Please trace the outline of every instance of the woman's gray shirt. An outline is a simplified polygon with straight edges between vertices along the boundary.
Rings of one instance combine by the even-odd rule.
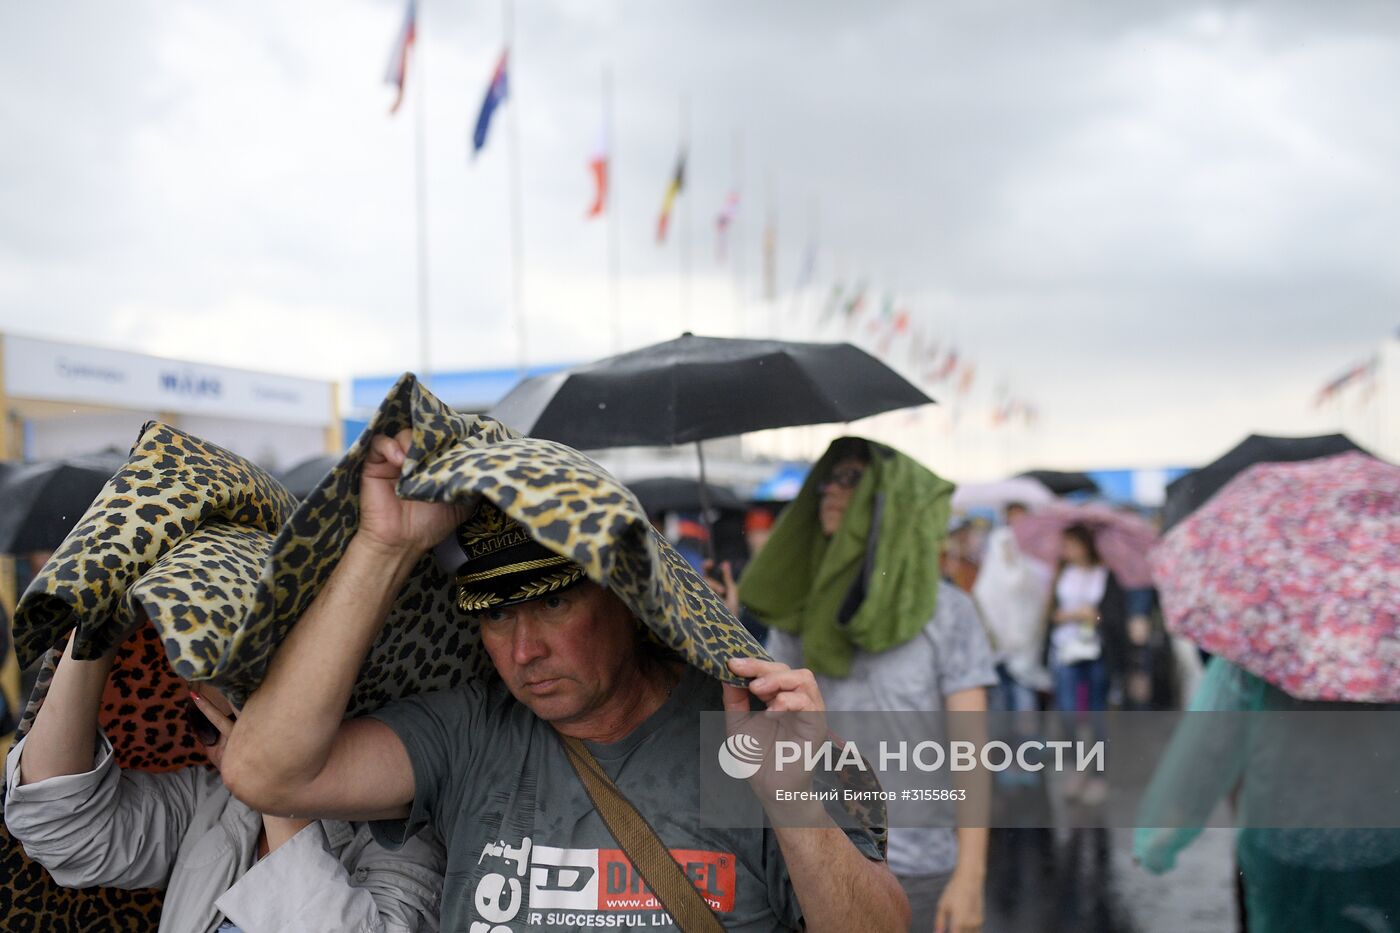
[[[216,774],[200,767],[164,773],[122,771],[115,763],[109,741],[99,733],[94,768],[88,772],[54,777],[20,786],[20,762],[24,739],[8,754],[4,817],[9,831],[61,886],[74,887],[164,888],[165,894],[159,929],[162,933],[213,933],[226,918],[247,933],[287,930],[368,933],[418,933],[437,930],[445,856],[440,845],[421,834],[393,853],[373,842],[367,825],[327,820],[312,823],[260,861],[255,858],[262,816],[232,797]]]

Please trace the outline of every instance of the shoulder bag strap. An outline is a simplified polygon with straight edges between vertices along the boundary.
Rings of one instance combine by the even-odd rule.
[[[570,762],[607,827],[654,895],[670,915],[681,933],[724,933],[724,927],[682,870],[651,826],[616,786],[580,739],[559,735]]]

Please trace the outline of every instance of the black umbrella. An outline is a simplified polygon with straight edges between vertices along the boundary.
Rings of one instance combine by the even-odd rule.
[[[1096,482],[1085,473],[1069,471],[1058,471],[1038,469],[1019,473],[1018,476],[1033,479],[1043,484],[1059,497],[1078,492],[1085,492],[1093,494],[1100,492],[1100,488]]]
[[[328,455],[320,455],[303,461],[278,474],[277,477],[293,496],[302,500],[309,494],[340,460],[340,456]]]
[[[113,474],[126,462],[126,455],[112,450],[86,456],[15,466],[0,482],[0,553],[20,554],[56,550]]]
[[[931,398],[875,357],[848,343],[800,343],[787,341],[701,337],[686,333],[679,338],[522,382],[494,407],[490,414],[507,425],[532,436],[555,440],[580,449],[696,443],[702,484],[706,473],[700,441],[763,429],[851,421],[882,412],[933,403]]]
[[[672,477],[662,477],[638,480],[627,484],[649,516],[667,512],[692,512],[701,511],[707,507],[724,510],[742,510],[747,507],[734,491],[727,487],[710,483],[704,484],[703,496],[708,502],[702,502],[702,493],[700,485],[694,478]]]
[[[679,444],[779,427],[853,421],[880,412],[932,403],[930,398],[882,362],[853,345],[685,336],[555,373],[526,380],[501,400],[489,414],[519,431],[582,449]]]
[[[1294,462],[1320,458],[1353,451],[1368,453],[1343,434],[1304,437],[1279,437],[1251,435],[1213,462],[1176,479],[1167,485],[1162,517],[1164,531],[1179,522],[1205,503],[1231,479],[1251,465],[1263,462]]]

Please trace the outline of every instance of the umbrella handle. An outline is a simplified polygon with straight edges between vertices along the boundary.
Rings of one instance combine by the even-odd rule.
[[[715,561],[714,530],[711,518],[711,508],[707,485],[705,462],[703,451],[703,441],[696,440],[696,446],[699,469],[699,498],[701,506],[701,522],[706,531],[705,544],[705,557],[713,565]]]

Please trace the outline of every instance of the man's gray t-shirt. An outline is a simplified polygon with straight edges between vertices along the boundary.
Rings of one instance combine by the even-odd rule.
[[[846,712],[911,711],[942,711],[945,696],[964,690],[996,684],[991,648],[974,603],[966,593],[945,581],[940,581],[936,611],[917,637],[893,649],[877,653],[856,651],[847,677],[815,676],[827,710]],[[953,870],[956,860],[956,839],[951,828],[890,828],[887,861],[897,875],[941,874]],[[795,668],[804,666],[800,637],[771,629],[766,647],[776,660]]]
[[[414,770],[415,797],[408,820],[375,823],[375,838],[389,847],[429,823],[448,849],[441,925],[444,933],[482,931],[558,931],[585,928],[672,927],[670,918],[650,894],[594,808],[554,732],[496,681],[402,700],[372,714],[392,728],[405,745]],[[762,829],[710,829],[699,805],[700,710],[722,710],[720,684],[689,667],[669,699],[622,742],[587,745],[606,772],[652,826],[730,932],[796,929],[802,916],[774,835]],[[865,836],[850,836],[866,857],[877,857],[875,847]]]

